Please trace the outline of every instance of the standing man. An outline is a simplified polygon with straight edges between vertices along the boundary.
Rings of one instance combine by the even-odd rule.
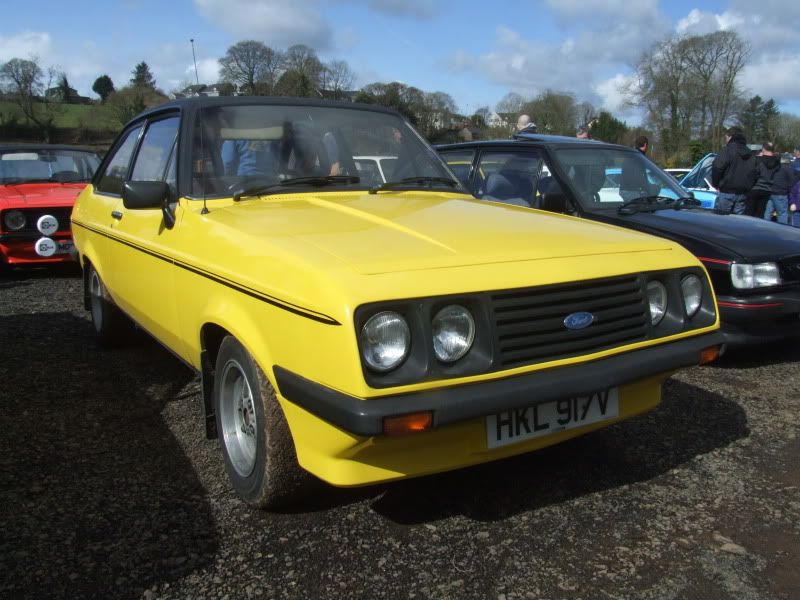
[[[644,155],[648,154],[647,153],[649,141],[647,137],[643,135],[641,135],[636,138],[635,143],[635,148],[639,151]]]
[[[526,114],[521,114],[518,119],[515,130],[515,133],[536,133],[537,129],[536,125],[531,121],[530,117]]]
[[[768,217],[765,211],[768,206],[768,202],[773,194],[772,189],[775,175],[781,167],[780,157],[775,155],[773,143],[763,142],[761,151],[756,157],[757,180],[747,195],[744,214],[770,220],[774,207],[770,205]],[[784,195],[789,194],[787,189]],[[783,213],[787,212],[784,207]],[[779,216],[782,211],[778,210]]]
[[[726,145],[715,158],[712,164],[712,185],[719,190],[715,205],[715,209],[719,211],[744,215],[747,195],[757,180],[757,173],[755,157],[751,150],[747,147],[745,138],[742,131],[739,127],[731,127],[725,132]]]

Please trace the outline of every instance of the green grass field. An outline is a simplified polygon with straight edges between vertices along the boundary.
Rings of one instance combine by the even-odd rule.
[[[121,126],[107,106],[97,104],[87,105],[66,104],[57,106],[57,113],[54,125],[59,128],[70,129],[76,129],[80,127],[86,127],[97,130],[118,130]],[[11,101],[0,101],[0,123],[6,123],[15,118],[19,124],[25,124],[25,118],[19,106]]]

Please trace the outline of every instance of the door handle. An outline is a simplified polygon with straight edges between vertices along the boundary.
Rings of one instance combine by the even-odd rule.
[[[117,220],[121,220],[124,214],[120,211],[115,210],[111,212],[112,219],[113,218]]]

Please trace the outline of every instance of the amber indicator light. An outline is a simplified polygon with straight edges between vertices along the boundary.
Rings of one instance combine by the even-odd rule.
[[[394,436],[405,435],[424,431],[431,428],[433,420],[432,416],[432,412],[421,412],[397,416],[385,417],[383,421],[383,432],[388,436]]]
[[[712,346],[701,351],[699,360],[699,364],[702,365],[710,363],[716,360],[720,355],[720,346]]]

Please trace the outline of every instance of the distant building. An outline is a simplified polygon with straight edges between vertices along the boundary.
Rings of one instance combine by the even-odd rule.
[[[50,87],[45,92],[45,97],[48,101],[72,104],[89,104],[92,102],[91,98],[82,96],[75,89],[71,87],[68,88],[69,92],[69,97],[65,99],[64,96],[64,90],[60,87]]]
[[[219,82],[212,84],[196,84],[188,86],[178,92],[174,93],[175,98],[185,98],[201,96],[215,97],[220,96],[231,96],[236,95],[237,89],[235,85],[227,82]]]

